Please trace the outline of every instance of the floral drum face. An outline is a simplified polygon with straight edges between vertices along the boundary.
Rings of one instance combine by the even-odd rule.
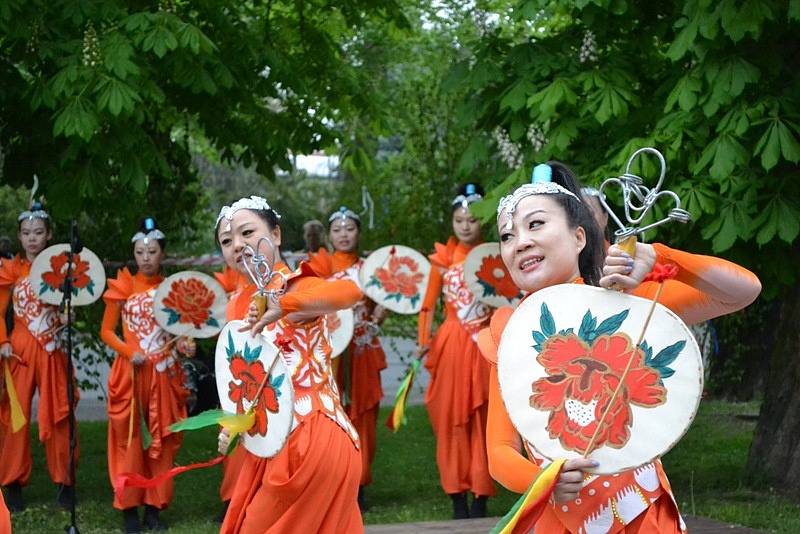
[[[368,297],[387,308],[397,313],[406,314],[414,314],[419,312],[422,302],[422,297],[427,287],[430,264],[421,254],[409,248],[397,245],[384,247],[372,253],[365,261],[359,274],[361,286]]]
[[[692,420],[702,389],[702,372],[698,347],[684,324],[665,308],[658,306],[638,348],[635,341],[640,337],[649,301],[598,288],[567,284],[546,289],[529,296],[512,316],[503,334],[498,359],[498,370],[502,394],[516,428],[536,451],[548,458],[560,456],[575,457],[587,453],[599,462],[602,472],[617,472],[617,466],[633,461],[629,468],[647,463],[674,444]],[[583,293],[583,299],[572,294]]]

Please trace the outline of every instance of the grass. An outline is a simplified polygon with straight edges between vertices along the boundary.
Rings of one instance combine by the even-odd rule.
[[[689,433],[663,460],[683,514],[704,516],[777,533],[800,533],[800,506],[784,498],[767,486],[752,487],[744,484],[744,468],[755,422],[739,419],[737,415],[757,413],[757,405],[704,402]],[[424,407],[409,407],[409,424],[394,436],[381,424],[387,412],[383,411],[379,426],[377,458],[373,467],[374,482],[367,490],[368,511],[363,518],[367,524],[449,519],[451,513],[450,500],[439,488],[434,455],[434,442]],[[80,423],[81,459],[78,474],[79,495],[78,526],[83,534],[119,531],[121,515],[111,507],[112,497],[106,467],[106,424],[101,422]],[[219,510],[218,488],[222,469],[212,468],[185,474],[177,479],[173,505],[162,515],[173,533],[215,533],[219,528],[212,520]],[[34,439],[34,471],[31,483],[24,492],[28,507],[26,511],[13,517],[14,533],[61,533],[70,518],[54,505],[55,488],[48,477],[40,444]],[[214,455],[215,435],[213,431],[188,432],[178,460],[182,464],[208,459]],[[501,488],[496,498],[490,500],[489,513],[500,516],[510,508],[517,497]]]

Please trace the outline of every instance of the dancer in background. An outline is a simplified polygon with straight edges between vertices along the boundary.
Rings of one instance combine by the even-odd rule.
[[[195,342],[182,338],[172,345],[172,337],[157,324],[152,307],[156,290],[162,280],[161,263],[165,253],[166,237],[150,216],[143,220],[140,230],[131,239],[137,271],[134,276],[125,268],[119,271],[116,279],[109,279],[104,298],[106,306],[101,329],[101,339],[117,353],[111,369],[108,386],[108,459],[109,475],[112,483],[120,473],[138,473],[150,478],[170,469],[182,442],[182,435],[170,433],[168,426],[187,417],[186,402],[189,393],[184,384],[184,373],[178,355],[194,356]],[[173,482],[170,480],[152,489],[127,488],[121,496],[115,495],[113,507],[122,511],[125,533],[139,532],[143,527],[153,530],[164,530],[166,526],[160,517],[160,511],[169,506],[173,497]],[[143,522],[139,520],[138,509],[144,505]],[[117,327],[122,322],[122,338],[117,335]]]
[[[387,310],[365,296],[353,307],[354,319],[354,330],[353,337],[347,350],[335,360],[336,380],[345,410],[359,434],[361,444],[362,470],[358,498],[359,505],[363,511],[365,507],[364,488],[372,482],[371,465],[375,457],[377,416],[383,395],[380,373],[387,366],[386,357],[377,334],[380,325],[387,315]],[[331,255],[324,249],[313,255],[308,263],[319,277],[330,279],[345,279],[359,285],[359,273],[364,261],[358,255],[361,226],[360,216],[343,206],[329,217],[329,239],[335,251]]]
[[[326,314],[355,305],[362,296],[357,286],[348,280],[326,281],[318,277],[304,263],[292,274],[279,258],[271,267],[272,271],[283,273],[287,279],[285,294],[269,298],[267,310],[262,317],[257,317],[256,305],[251,303],[247,319],[253,324],[253,331],[261,332],[274,343],[280,338],[281,354],[291,374],[295,397],[295,425],[282,451],[270,458],[260,458],[246,451],[242,467],[237,477],[233,496],[221,529],[223,533],[305,532],[328,533],[356,533],[364,531],[356,499],[361,469],[358,435],[342,410],[330,369],[330,346],[327,340]],[[268,241],[274,253],[281,245],[281,228],[278,223],[279,217],[263,197],[244,198],[221,210],[215,232],[227,264],[243,271],[242,259],[246,245],[258,250],[258,243]],[[229,437],[224,430],[220,435],[220,451],[227,450]]]
[[[58,485],[57,501],[63,508],[69,508],[74,498],[74,490],[69,471],[69,408],[67,394],[67,370],[66,355],[58,332],[64,322],[58,311],[58,307],[41,302],[30,282],[29,275],[32,263],[45,248],[52,235],[50,218],[39,202],[33,202],[31,208],[18,216],[19,238],[23,252],[9,260],[3,260],[0,270],[0,318],[4,318],[10,303],[14,311],[14,328],[9,338],[5,321],[0,319],[0,369],[8,365],[26,422],[16,433],[11,430],[9,401],[0,402],[0,482],[6,489],[7,505],[12,512],[19,512],[25,507],[21,489],[29,483],[32,468],[30,436],[31,401],[37,388],[39,393],[38,414],[39,438],[44,444],[47,466],[51,479]]]
[[[499,202],[497,222],[502,258],[515,283],[521,290],[531,293],[557,284],[570,283],[620,287],[652,300],[659,283],[641,282],[657,263],[678,265],[678,275],[664,290],[659,301],[690,324],[736,311],[750,304],[760,292],[760,283],[753,273],[719,258],[689,254],[660,244],[637,244],[634,259],[615,246],[610,246],[604,266],[604,240],[589,208],[581,198],[580,188],[572,172],[563,164],[551,162],[534,169],[534,183],[523,185]],[[550,503],[536,523],[535,531],[555,534],[580,532],[625,533],[676,533],[686,531],[660,460],[634,470],[611,475],[591,476],[583,470],[598,466],[593,460],[581,458],[566,461],[558,479]],[[511,307],[495,311],[490,327],[480,332],[479,339],[481,350],[491,365],[489,416],[487,430],[489,465],[493,478],[513,492],[524,493],[542,468],[532,451],[516,431],[506,410],[498,382],[497,351],[505,327],[512,313]],[[583,374],[587,381],[595,380],[589,371]],[[634,499],[619,499],[620,495],[635,495]]]
[[[469,290],[464,277],[463,263],[470,250],[482,242],[480,223],[469,211],[469,205],[482,199],[483,191],[478,184],[463,185],[451,203],[452,226],[455,237],[450,237],[446,245],[435,244],[436,252],[429,257],[433,265],[430,281],[419,318],[418,335],[418,355],[428,354],[426,366],[432,377],[425,399],[436,440],[436,459],[442,488],[452,499],[454,519],[487,516],[487,498],[496,494],[488,469],[486,456],[485,431],[488,403],[489,366],[481,356],[475,341],[478,332],[488,324],[493,309],[479,302]],[[437,301],[442,294],[445,301],[445,318],[431,340],[430,334]],[[473,493],[472,505],[468,506],[467,493]]]

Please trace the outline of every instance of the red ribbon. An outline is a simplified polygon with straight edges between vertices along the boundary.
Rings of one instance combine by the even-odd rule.
[[[650,273],[645,277],[643,281],[653,281],[659,283],[663,282],[666,280],[675,278],[677,276],[679,269],[675,264],[662,264],[656,263]]]
[[[154,488],[168,481],[182,473],[192,470],[209,467],[219,464],[225,459],[224,454],[210,460],[210,461],[175,467],[152,478],[147,478],[137,473],[124,473],[117,476],[114,480],[113,485],[114,491],[117,497],[121,498],[123,491],[127,488],[138,488],[147,489]]]

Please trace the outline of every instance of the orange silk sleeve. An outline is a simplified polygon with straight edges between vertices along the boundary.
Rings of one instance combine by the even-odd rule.
[[[491,320],[490,325],[479,333],[478,344],[483,356],[490,364],[489,400],[486,439],[488,466],[491,477],[512,492],[524,493],[541,468],[524,456],[522,442],[507,413],[500,391],[497,369],[497,353],[502,333],[513,311],[510,307],[498,308]]]
[[[430,342],[433,321],[435,314],[437,303],[440,297],[442,289],[442,274],[439,268],[434,264],[431,269],[429,282],[418,319],[418,337],[417,342],[419,347],[427,347]]]
[[[311,276],[306,276],[292,281],[290,290],[280,298],[280,304],[284,315],[296,312],[313,313],[322,315],[354,306],[362,297],[362,293],[356,284],[348,280],[339,280],[329,281]]]
[[[5,318],[7,310],[11,300],[11,286],[0,287],[0,345],[8,341],[8,333]]]
[[[500,391],[496,365],[490,365],[489,403],[486,435],[488,466],[491,477],[512,492],[524,493],[541,469],[523,455],[522,440],[513,425],[507,413]]]
[[[676,313],[688,324],[694,324],[737,311],[744,308],[755,300],[761,291],[761,284],[756,275],[741,266],[720,258],[694,254],[670,248],[660,243],[653,243],[656,254],[656,261],[663,264],[670,263],[677,265],[679,271],[675,279],[666,281],[660,302]],[[646,298],[653,298],[658,286],[656,282],[645,282],[633,291],[635,295]]]
[[[17,273],[15,267],[17,258],[0,262],[0,344],[4,343],[8,341],[8,333],[5,320],[5,316],[8,308],[11,302],[11,295],[13,286],[16,282],[17,278]]]
[[[106,300],[106,307],[104,311],[101,327],[100,334],[101,339],[113,350],[129,359],[133,356],[134,350],[125,343],[116,333],[116,329],[119,323],[121,312],[122,302],[115,300]]]

